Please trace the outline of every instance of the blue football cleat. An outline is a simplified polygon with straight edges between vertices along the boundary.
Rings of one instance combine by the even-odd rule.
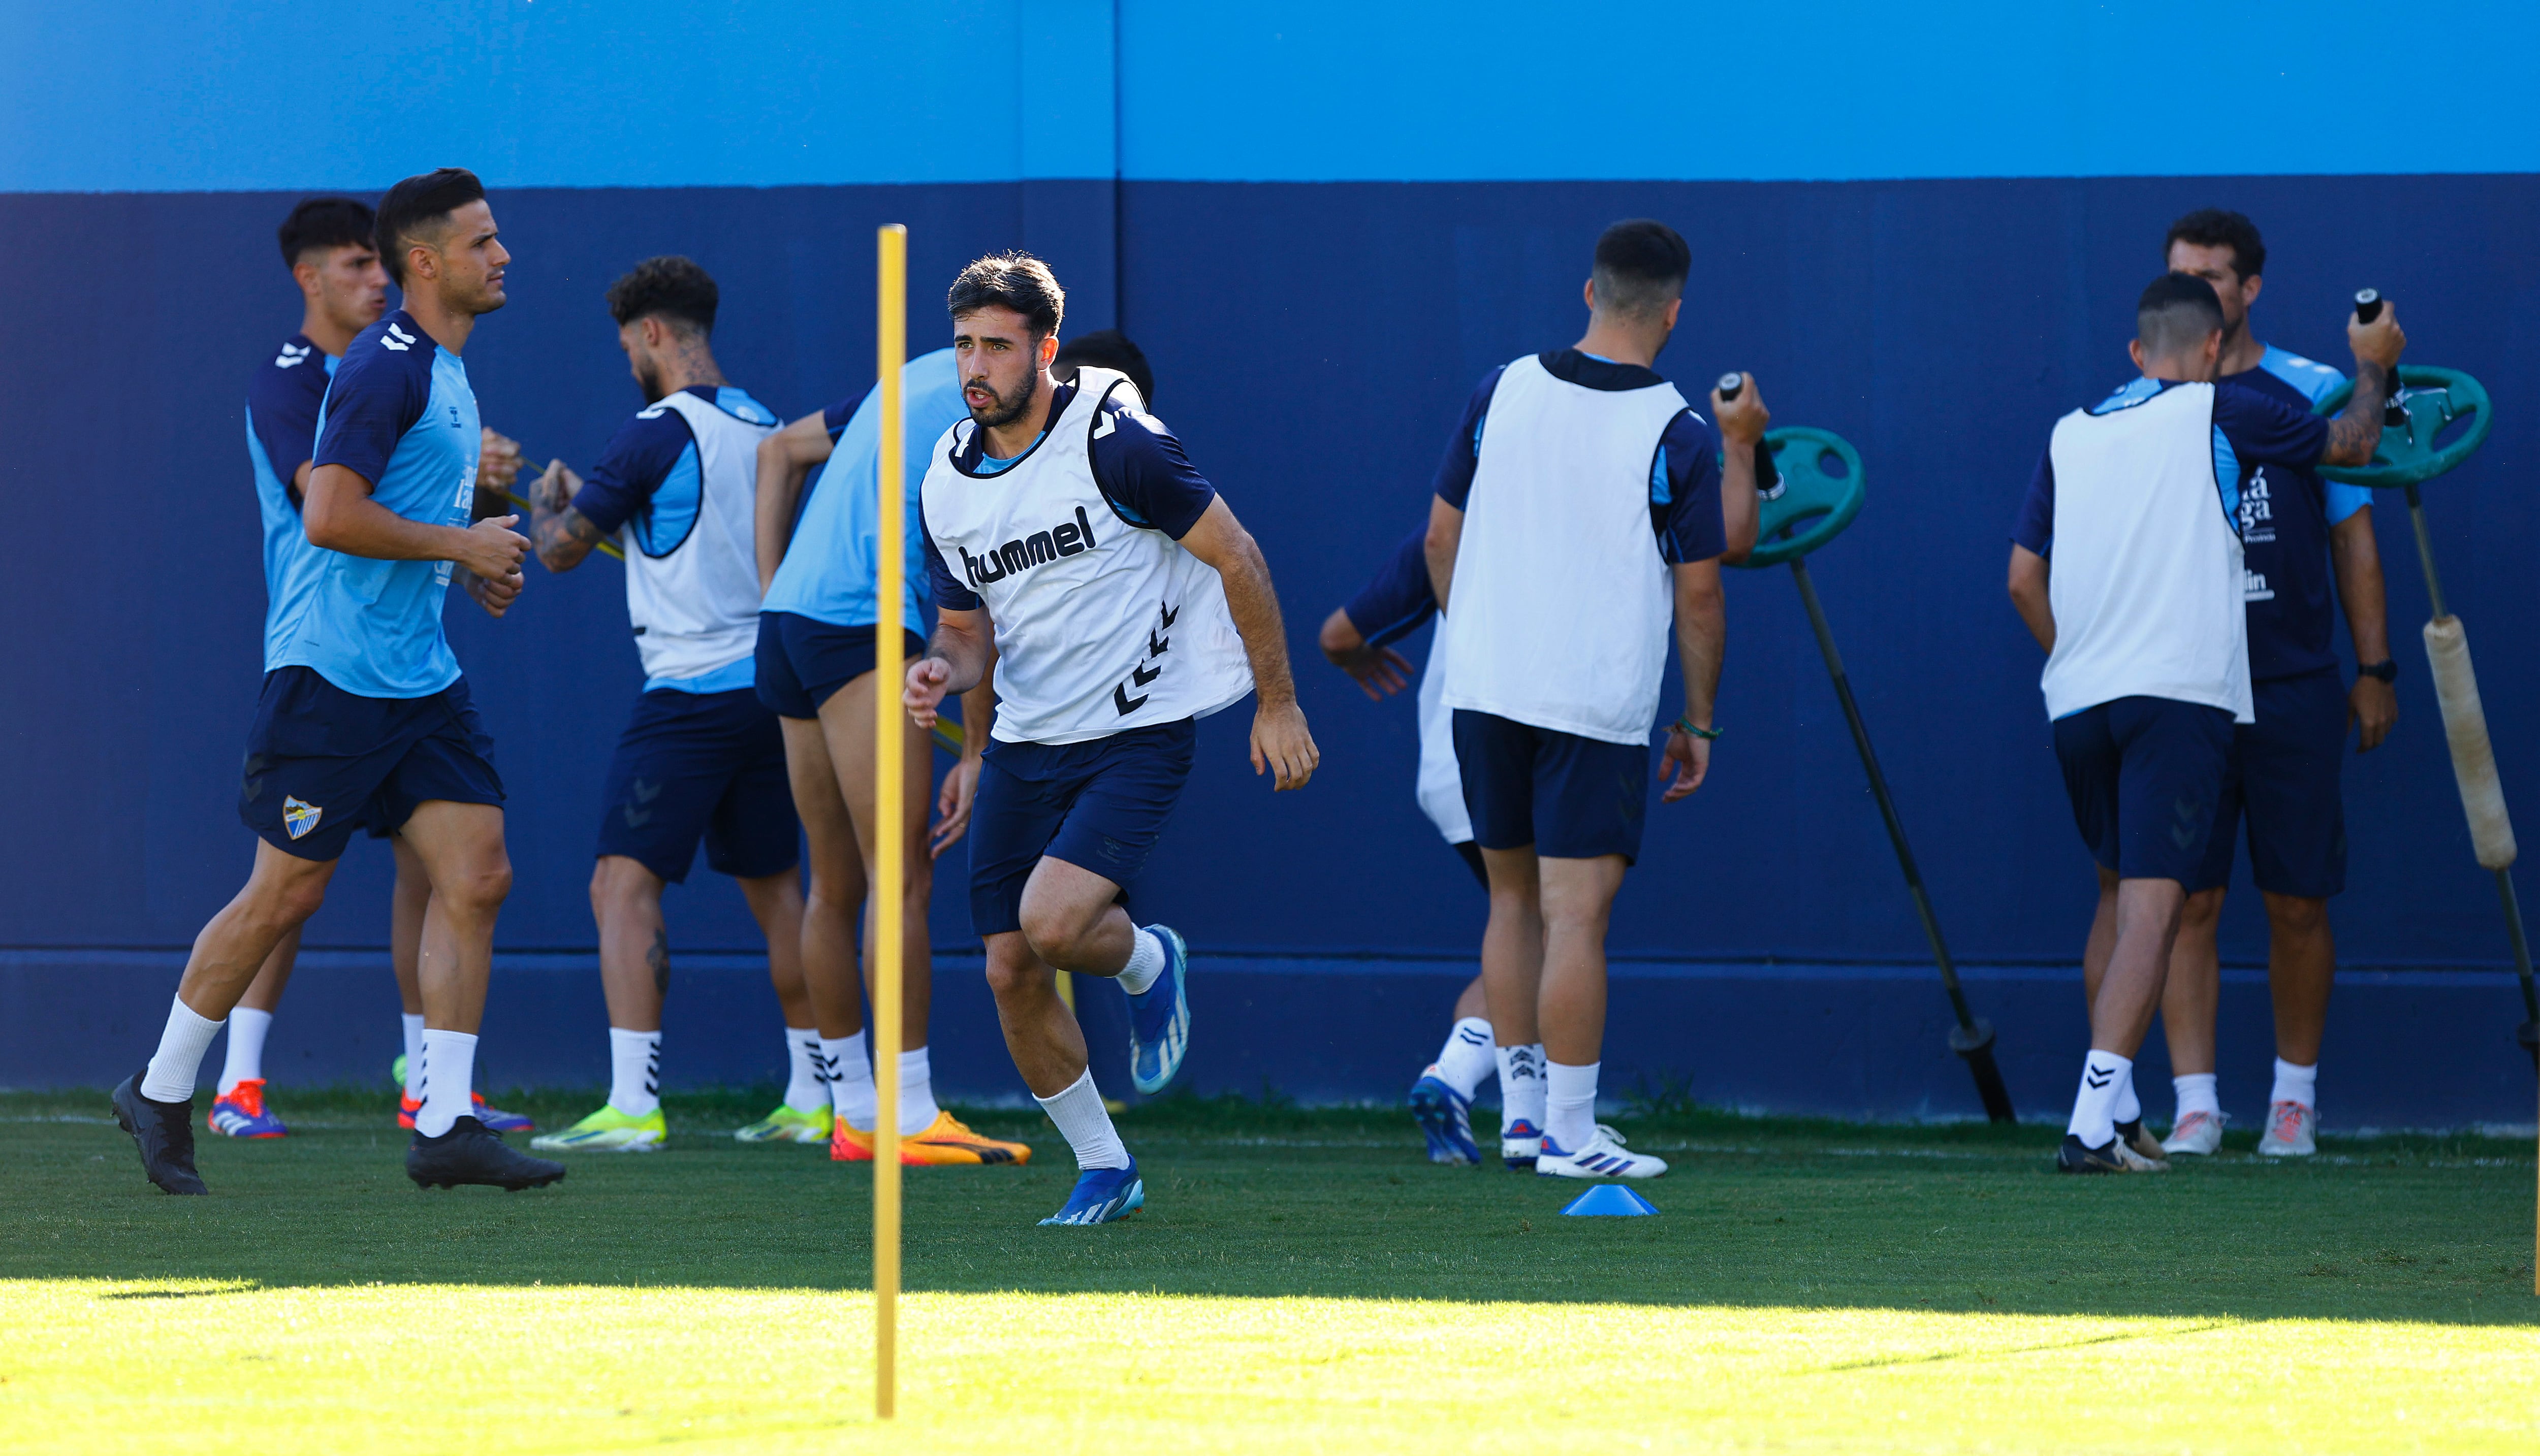
[[[1479,1165],[1481,1155],[1471,1133],[1468,1100],[1438,1076],[1434,1065],[1411,1088],[1406,1102],[1426,1138],[1429,1160],[1448,1165]]]
[[[1082,1171],[1065,1207],[1057,1214],[1039,1221],[1041,1225],[1093,1225],[1118,1220],[1145,1205],[1143,1185],[1134,1156],[1126,1169],[1091,1169]]]
[[[1541,1131],[1528,1120],[1520,1119],[1504,1123],[1501,1136],[1502,1153],[1505,1164],[1511,1170],[1531,1170],[1536,1166],[1544,1140]]]
[[[1144,995],[1129,995],[1132,1082],[1139,1093],[1151,1095],[1161,1092],[1177,1075],[1187,1047],[1190,1017],[1184,985],[1188,952],[1181,936],[1162,924],[1145,928],[1162,941],[1167,965]]]

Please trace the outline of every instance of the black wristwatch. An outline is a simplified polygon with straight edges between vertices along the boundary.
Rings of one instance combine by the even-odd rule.
[[[2398,669],[2394,659],[2386,659],[2378,663],[2366,664],[2360,663],[2358,669],[2360,676],[2374,678],[2386,684],[2394,682],[2398,674]]]

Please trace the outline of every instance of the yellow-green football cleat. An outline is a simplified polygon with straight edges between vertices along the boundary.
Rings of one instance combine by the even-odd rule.
[[[667,1142],[667,1124],[659,1107],[641,1117],[630,1116],[607,1103],[566,1130],[532,1138],[530,1147],[540,1151],[608,1151],[647,1152],[660,1149]]]
[[[825,1144],[831,1139],[832,1109],[826,1105],[811,1110],[798,1109],[781,1103],[773,1112],[756,1122],[736,1131],[733,1136],[740,1142],[746,1144],[773,1143]]]

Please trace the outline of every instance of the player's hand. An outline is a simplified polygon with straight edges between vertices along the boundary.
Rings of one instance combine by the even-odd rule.
[[[464,529],[459,550],[451,559],[478,577],[494,581],[518,577],[529,545],[528,539],[510,528],[520,520],[516,514],[480,520]]]
[[[2350,693],[2350,724],[2360,727],[2359,752],[2367,752],[2380,744],[2393,728],[2398,717],[2398,707],[2393,685],[2374,677],[2359,676]]]
[[[903,694],[903,703],[913,722],[919,727],[931,729],[936,726],[939,706],[947,694],[952,671],[949,661],[939,657],[929,657],[916,660],[907,669]]]
[[[1677,801],[1694,793],[1706,779],[1712,742],[1689,733],[1670,729],[1661,760],[1665,781],[1661,797],[1662,804]]]
[[[2387,369],[2395,369],[2405,347],[2406,337],[2398,322],[2395,303],[2385,298],[2381,309],[2373,321],[2364,324],[2349,314],[2347,332],[2351,348],[2357,361],[2377,363]]]
[[[1389,647],[1372,647],[1362,641],[1356,648],[1336,652],[1327,645],[1324,650],[1327,659],[1351,676],[1371,700],[1379,701],[1402,690],[1409,682],[1411,666],[1407,659]]]
[[[1275,773],[1275,792],[1305,787],[1319,764],[1319,752],[1310,735],[1302,710],[1293,700],[1276,706],[1265,704],[1257,710],[1250,737],[1250,760],[1257,776],[1267,768]]]
[[[551,513],[559,513],[568,508],[582,486],[582,480],[558,457],[552,460],[546,469],[531,485],[529,499],[535,509]]]
[[[525,588],[525,574],[516,569],[508,577],[496,579],[483,577],[470,572],[465,579],[467,592],[489,615],[501,619]]]
[[[971,817],[982,761],[976,754],[964,753],[946,777],[939,793],[937,806],[938,818],[930,833],[930,859],[939,859],[944,852],[963,837]]]
[[[523,462],[518,443],[487,427],[481,427],[480,455],[475,488],[481,493],[499,494],[512,490]]]
[[[1763,437],[1769,427],[1771,416],[1760,396],[1760,385],[1750,372],[1743,375],[1744,384],[1734,399],[1724,399],[1717,387],[1712,392],[1710,401],[1724,444],[1739,444],[1751,447]]]

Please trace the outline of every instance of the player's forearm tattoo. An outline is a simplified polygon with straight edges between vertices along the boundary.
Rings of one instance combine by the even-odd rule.
[[[542,561],[553,568],[578,562],[606,536],[576,509],[569,505],[556,512],[540,507],[533,510],[530,534],[533,549]]]
[[[2350,402],[2330,424],[2323,459],[2335,463],[2360,464],[2367,462],[2378,443],[2382,422],[2382,410],[2390,388],[2390,372],[2376,362],[2360,362]]]

